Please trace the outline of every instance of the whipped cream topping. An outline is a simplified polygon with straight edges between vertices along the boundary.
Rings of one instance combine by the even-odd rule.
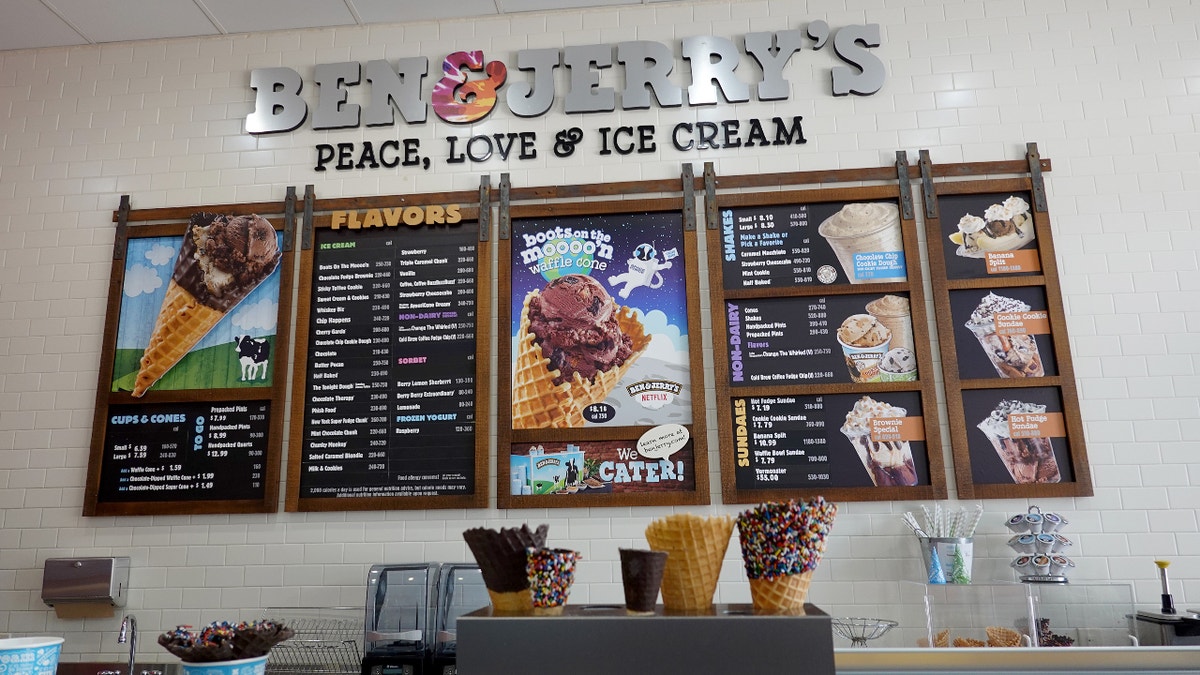
[[[888,418],[905,417],[906,409],[876,400],[868,396],[864,396],[855,403],[854,408],[847,414],[844,424],[841,428],[841,432],[848,436],[861,436],[870,434],[870,419],[875,418]]]
[[[958,224],[958,229],[965,234],[973,234],[979,232],[985,227],[986,223],[983,219],[973,215],[967,214],[961,218]]]
[[[845,237],[869,234],[890,226],[899,226],[899,210],[897,204],[881,202],[870,202],[866,203],[852,203],[844,205],[839,211],[820,225],[819,232],[824,236]]]
[[[990,292],[980,302],[976,309],[972,312],[968,326],[986,324],[993,322],[995,313],[1030,311],[1031,306],[1020,300],[999,295]]]
[[[1009,438],[1009,416],[1013,413],[1045,413],[1046,405],[1006,399],[1000,402],[987,417],[976,426],[982,431],[998,437]]]

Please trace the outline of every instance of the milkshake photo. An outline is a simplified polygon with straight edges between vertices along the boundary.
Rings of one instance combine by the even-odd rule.
[[[848,281],[853,284],[884,282],[901,282],[907,279],[900,217],[898,205],[888,202],[849,203],[820,224],[818,231],[835,253]]]

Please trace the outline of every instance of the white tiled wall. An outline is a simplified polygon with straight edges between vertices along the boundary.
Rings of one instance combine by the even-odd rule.
[[[459,533],[469,526],[549,522],[553,541],[585,553],[573,601],[620,601],[616,547],[640,544],[646,522],[671,508],[369,512],[177,517],[84,518],[80,515],[113,239],[111,216],[121,194],[131,194],[135,208],[279,200],[288,185],[315,184],[318,198],[475,189],[481,174],[511,173],[514,186],[675,177],[682,162],[714,161],[723,174],[876,166],[893,163],[895,150],[929,149],[935,162],[1017,159],[1031,140],[1054,162],[1048,188],[1096,494],[1093,498],[1042,500],[1040,506],[1070,515],[1077,580],[1134,582],[1140,600],[1158,601],[1153,558],[1170,558],[1177,598],[1200,608],[1200,267],[1200,212],[1194,204],[1200,183],[1200,38],[1200,5],[1190,0],[848,0],[814,3],[767,1],[648,4],[625,10],[534,14],[471,22],[340,29],[0,53],[0,632],[67,635],[66,660],[116,653],[116,619],[59,620],[39,602],[42,560],[56,556],[126,555],[132,558],[129,606],[149,634],[183,623],[202,624],[266,606],[362,605],[365,573],[370,563],[470,559]],[[492,58],[510,59],[516,50],[644,39],[674,44],[684,37],[799,28],[818,18],[835,27],[870,21],[883,26],[887,84],[875,97],[832,98],[828,93],[829,50],[797,53],[789,70],[793,98],[781,102],[521,120],[501,111],[469,130],[431,121],[423,126],[249,137],[241,127],[252,106],[249,69],[282,64],[307,74],[315,63],[425,55],[435,67],[452,50],[481,49]],[[811,596],[820,605],[857,614],[896,596],[894,581],[919,579],[916,545],[898,518],[912,503],[844,504]],[[555,129],[656,123],[662,133],[677,121],[803,115],[807,146],[679,153],[662,143],[657,154],[599,158],[594,141],[564,160],[548,152]],[[433,171],[313,172],[315,143],[415,137],[438,158],[447,135],[536,130],[541,148],[537,161],[452,165],[436,161]],[[977,547],[976,577],[1010,579],[1002,517],[1026,509],[1026,501],[990,502]],[[722,574],[721,601],[749,599],[732,546]],[[164,661],[166,654],[147,638],[143,656]],[[732,512],[738,507],[716,505],[693,511]],[[719,466],[713,433],[710,466]]]

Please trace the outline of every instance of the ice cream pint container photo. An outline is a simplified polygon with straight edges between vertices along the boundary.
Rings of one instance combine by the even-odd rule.
[[[850,442],[875,486],[913,486],[918,484],[918,478],[909,441],[875,441],[871,435],[871,418],[902,418],[906,416],[906,409],[878,401],[868,396],[862,396],[846,416],[845,421],[840,430]]]
[[[1029,312],[1030,305],[1022,301],[989,292],[980,302],[965,325],[976,338],[1000,377],[1011,378],[1041,377],[1045,375],[1043,362],[1034,336],[1025,334],[1001,334],[997,332],[996,313]]]
[[[894,347],[884,354],[879,366],[881,381],[886,382],[917,381],[917,365],[916,358],[912,351],[903,347]]]
[[[842,349],[846,364],[852,381],[859,383],[881,381],[880,364],[888,351],[891,338],[891,333],[889,329],[869,314],[855,314],[845,319],[837,331],[837,340]]]
[[[903,281],[907,279],[904,257],[902,231],[898,205],[886,202],[848,203],[818,226],[818,231],[833,250],[851,284]]]

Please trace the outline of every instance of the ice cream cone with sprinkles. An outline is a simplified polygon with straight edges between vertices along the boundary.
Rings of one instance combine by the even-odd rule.
[[[753,604],[756,609],[793,613],[803,613],[811,578],[824,552],[827,537],[837,510],[837,506],[817,496],[812,502],[768,502],[738,515],[737,523],[744,565],[749,579]]]

